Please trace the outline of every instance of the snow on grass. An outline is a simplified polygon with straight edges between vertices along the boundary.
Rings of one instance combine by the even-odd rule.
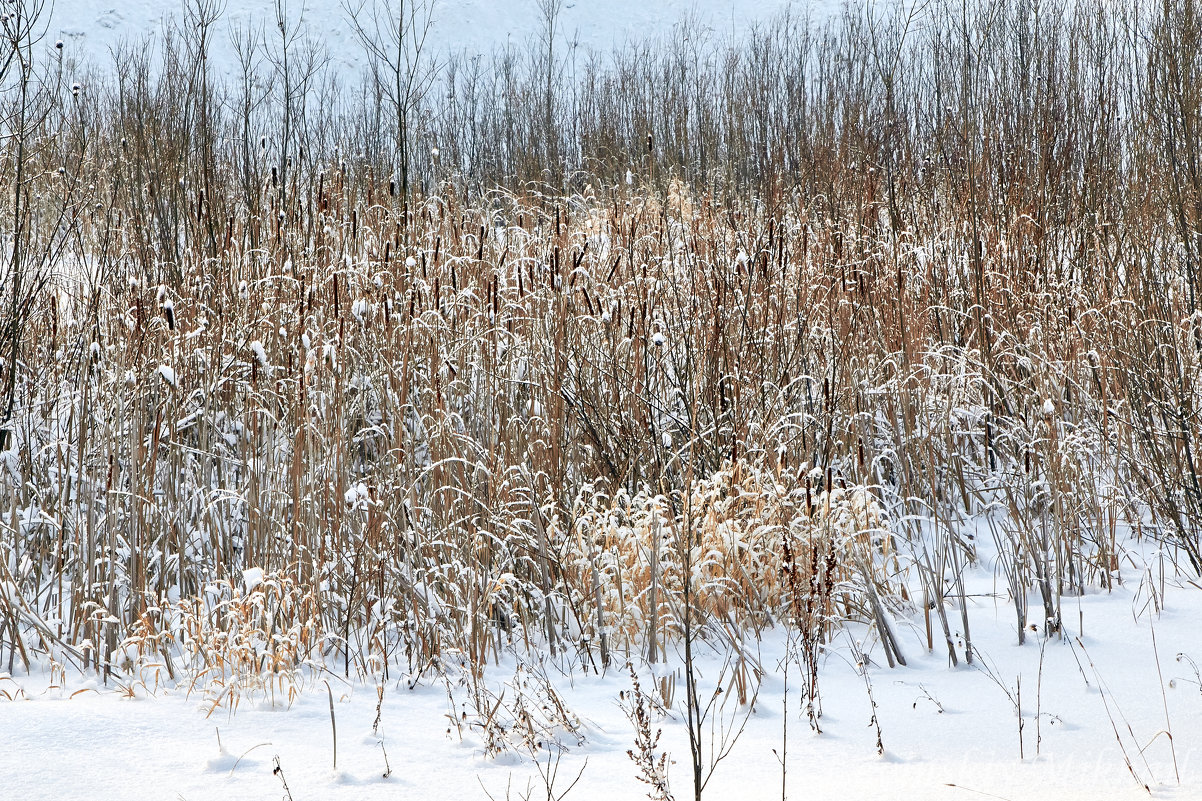
[[[1073,601],[1063,638],[1031,637],[1019,648],[1008,606],[995,595],[988,570],[969,572],[976,659],[953,670],[942,653],[926,654],[921,618],[899,621],[910,665],[892,670],[882,667],[872,634],[852,625],[828,646],[821,673],[822,734],[812,732],[798,706],[800,680],[794,664],[787,675],[789,706],[785,710],[784,631],[770,631],[750,653],[765,672],[754,710],[729,758],[717,766],[705,797],[724,799],[780,798],[782,753],[787,767],[784,790],[789,798],[1146,798],[1189,798],[1202,792],[1202,688],[1195,664],[1202,655],[1196,636],[1202,593],[1169,577],[1163,587],[1136,571],[1110,593],[1093,592]],[[149,693],[147,686],[67,676],[65,683],[43,665],[31,676],[0,676],[0,718],[0,747],[13,796],[27,800],[68,798],[86,787],[90,799],[184,798],[189,800],[281,797],[275,757],[296,799],[457,798],[545,797],[546,747],[533,746],[542,768],[520,747],[490,758],[480,723],[469,712],[469,690],[462,676],[391,677],[380,701],[375,683],[313,676],[295,702],[265,697],[213,712],[184,686]],[[568,799],[638,798],[647,794],[627,753],[635,734],[622,706],[632,687],[620,659],[602,676],[568,660],[523,666],[519,676],[544,675],[580,722],[579,734],[550,741],[557,793],[579,778]],[[686,731],[678,708],[652,723],[664,730],[658,748],[669,753],[669,781],[677,798],[691,795]],[[730,698],[716,720],[720,727],[741,719],[725,665],[725,650],[698,645],[701,693],[710,694],[719,675]],[[644,691],[655,696],[653,673],[680,678],[680,656],[672,652],[654,671],[642,669]],[[514,682],[515,664],[510,656],[489,672],[486,684],[499,694]],[[336,771],[325,681],[332,687],[338,737]],[[874,709],[855,658],[861,640]],[[884,753],[877,755],[874,712],[879,722]]]
[[[176,374],[174,368],[166,364],[162,364],[157,368],[156,372],[166,384],[172,387],[176,387],[177,383]]]
[[[242,573],[246,593],[251,592],[264,582],[264,572],[262,568],[256,567],[244,569]]]

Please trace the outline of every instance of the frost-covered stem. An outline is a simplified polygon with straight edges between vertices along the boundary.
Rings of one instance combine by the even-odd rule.
[[[590,537],[588,543],[590,568],[592,580],[595,609],[596,625],[601,653],[603,672],[609,668],[609,653],[608,634],[605,623],[603,597],[600,580],[600,574],[597,562],[596,544]]]
[[[555,170],[558,165],[558,149],[555,145],[557,137],[554,127],[554,106],[555,94],[554,90],[555,64],[555,39],[558,21],[564,0],[539,0],[539,10],[542,16],[543,28],[544,61],[543,68],[544,72],[543,125],[544,129],[543,138],[547,149],[546,160],[546,167]]]
[[[964,584],[964,570],[965,566],[961,563],[959,549],[953,544],[952,549],[953,569],[955,574],[960,603],[961,620],[964,632],[964,644],[965,662],[970,666],[973,662],[973,653],[967,605],[967,596]]]
[[[10,127],[15,133],[14,181],[10,189],[13,195],[12,212],[12,249],[8,268],[10,303],[7,334],[9,341],[4,413],[0,425],[6,425],[12,421],[15,406],[17,365],[20,357],[20,338],[24,322],[23,307],[26,303],[23,294],[23,281],[26,276],[25,252],[28,213],[23,204],[27,190],[25,184],[27,124],[29,115],[30,87],[33,71],[31,29],[41,9],[40,3],[28,9],[26,2],[17,2],[11,13],[6,13],[3,28],[10,52],[5,54],[6,62],[0,72],[0,78],[4,77],[15,58],[17,68],[18,96],[16,115]],[[8,447],[10,443],[0,440],[0,447]]]
[[[783,665],[782,688],[782,745],[778,760],[781,766],[781,801],[787,801],[787,765],[788,743],[788,729],[789,709],[788,705],[789,687],[789,669],[792,658],[794,629],[790,628],[786,636],[786,651]]]
[[[531,518],[534,524],[538,540],[538,557],[545,618],[545,630],[550,654],[555,657],[557,649],[557,639],[549,564],[550,551],[548,539],[539,503],[536,483],[539,479],[533,474],[530,478],[531,504]]]
[[[702,727],[705,714],[700,706],[697,689],[697,673],[693,655],[695,590],[693,572],[693,548],[696,534],[693,519],[694,458],[693,447],[697,433],[693,428],[690,432],[688,452],[688,463],[684,477],[683,536],[681,553],[684,603],[683,617],[684,663],[686,690],[687,722],[689,733],[695,801],[701,801],[705,784],[703,780]]]
[[[275,0],[275,8],[277,28],[280,37],[279,76],[282,82],[283,99],[282,108],[282,123],[278,161],[278,186],[279,214],[287,215],[287,182],[293,120],[291,74],[289,67],[291,37],[288,30],[287,7],[286,0]]]
[[[651,582],[649,592],[649,619],[647,633],[647,660],[650,664],[654,664],[658,661],[657,652],[659,571],[660,527],[658,508],[653,504],[651,508],[652,512],[651,531]]]
[[[924,543],[919,566],[919,572],[926,587],[930,602],[935,608],[943,633],[948,653],[949,662],[954,667],[958,665],[958,658],[948,622],[945,606],[945,596],[942,589],[942,580],[934,565],[929,551]]]

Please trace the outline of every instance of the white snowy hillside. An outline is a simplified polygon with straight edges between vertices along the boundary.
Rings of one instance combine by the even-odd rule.
[[[684,18],[716,34],[736,34],[787,10],[798,15],[808,14],[817,21],[841,7],[839,0],[815,0],[799,3],[788,0],[607,0],[603,2],[568,0],[562,4],[557,22],[558,38],[566,47],[574,43],[583,51],[605,52],[630,40],[669,34]],[[78,60],[104,65],[119,45],[159,40],[164,21],[181,18],[185,0],[132,0],[120,3],[106,0],[56,0],[50,15],[49,40],[62,40]],[[486,55],[509,44],[521,46],[542,33],[545,19],[538,0],[433,0],[428,44],[432,51]],[[350,21],[351,11],[364,5],[363,0],[293,0],[281,6],[291,24],[302,23],[316,41],[325,46],[333,62],[353,71],[362,57]],[[277,29],[277,3],[272,0],[246,0],[224,4],[213,45],[213,58],[219,69],[232,63],[231,29],[260,29],[270,38]]]

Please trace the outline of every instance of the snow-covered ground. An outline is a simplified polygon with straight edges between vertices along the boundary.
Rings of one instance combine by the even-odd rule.
[[[718,765],[705,794],[712,799],[756,799],[781,797],[780,754],[785,753],[788,798],[922,799],[999,798],[1115,799],[1148,797],[1184,799],[1202,796],[1202,688],[1193,662],[1202,662],[1198,623],[1202,610],[1202,590],[1169,575],[1161,582],[1158,563],[1149,571],[1127,570],[1123,586],[1065,601],[1066,637],[1045,640],[1033,633],[1018,647],[1011,612],[986,568],[968,572],[975,665],[951,668],[941,647],[927,654],[922,616],[898,622],[908,666],[888,670],[867,632],[849,631],[832,644],[821,675],[822,733],[812,732],[798,703],[800,682],[795,664],[790,673],[789,709],[783,708],[783,634],[768,633],[762,645],[750,646],[766,673],[753,713],[729,757]],[[514,751],[487,757],[465,685],[427,676],[413,688],[396,676],[386,683],[376,733],[377,689],[373,684],[316,675],[293,704],[261,694],[244,699],[233,714],[181,689],[156,689],[149,676],[125,693],[70,674],[63,681],[43,670],[0,680],[0,691],[18,700],[0,703],[0,769],[7,797],[24,799],[263,799],[283,796],[276,758],[294,799],[547,798],[541,771]],[[630,678],[621,667],[603,675],[546,661],[540,669],[581,724],[582,743],[564,731],[553,795],[557,798],[580,776],[568,799],[644,798],[648,790],[628,754],[636,733],[621,704],[630,697]],[[670,753],[669,778],[676,798],[691,795],[686,731],[679,712],[680,682],[676,710],[653,723],[664,730],[658,750]],[[493,692],[513,700],[513,664],[503,664],[487,673]],[[721,669],[721,658],[702,649],[703,692]],[[855,667],[853,638],[862,636],[871,661],[866,680]],[[337,733],[337,769],[334,751],[326,681],[332,689]],[[739,715],[733,693],[720,722],[737,725]],[[878,756],[869,685],[885,751]]]
[[[605,52],[628,41],[671,34],[673,26],[686,17],[718,34],[738,33],[785,10],[822,19],[842,6],[841,0],[703,0],[607,0],[600,2],[565,0],[558,22],[559,40],[564,47],[575,41],[582,50]],[[48,40],[63,40],[69,54],[80,60],[102,65],[108,63],[110,50],[125,42],[155,41],[165,19],[180,19],[185,0],[129,0],[119,3],[90,0],[56,0],[49,17]],[[539,0],[435,0],[428,42],[431,52],[488,53],[509,43],[521,46],[544,30]],[[308,0],[292,0],[284,5],[290,21],[302,20],[311,36],[326,47],[333,63],[352,70],[360,63],[360,50],[348,21],[348,8],[358,8],[362,0]],[[226,4],[213,43],[213,62],[220,69],[233,63],[228,31],[233,27],[260,28],[269,36],[276,36],[276,3],[272,0],[249,0]]]

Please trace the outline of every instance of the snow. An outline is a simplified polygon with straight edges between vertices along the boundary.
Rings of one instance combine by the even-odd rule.
[[[266,372],[270,372],[271,366],[263,343],[259,340],[255,340],[250,343],[250,349],[258,365]]]
[[[250,592],[263,583],[264,579],[264,572],[262,568],[256,567],[244,569],[242,572],[243,580],[246,592]]]
[[[995,594],[991,570],[969,570],[975,665],[950,668],[943,653],[927,653],[921,616],[897,621],[910,666],[891,670],[880,664],[872,633],[853,626],[829,644],[821,676],[822,734],[811,730],[797,701],[802,680],[795,664],[788,673],[789,705],[785,710],[784,633],[768,631],[761,644],[743,643],[766,673],[757,699],[730,757],[717,765],[705,797],[717,799],[776,798],[781,792],[780,754],[785,753],[787,795],[792,798],[982,798],[1133,799],[1150,797],[1181,800],[1202,794],[1202,689],[1194,661],[1202,658],[1196,636],[1202,593],[1184,581],[1166,580],[1163,591],[1151,572],[1126,571],[1126,582],[1109,593],[1093,592],[1066,607],[1066,635],[1045,639],[1033,633],[1018,647],[1009,606]],[[90,799],[182,798],[192,801],[282,797],[276,757],[294,798],[344,799],[522,797],[545,797],[543,778],[526,750],[487,756],[464,678],[454,672],[387,679],[376,732],[377,684],[328,671],[309,676],[296,699],[259,691],[231,710],[213,705],[185,682],[174,688],[147,673],[105,685],[69,672],[65,682],[44,664],[30,676],[0,674],[0,747],[9,794],[30,801],[68,798],[85,788]],[[570,801],[646,797],[647,790],[626,752],[634,746],[634,729],[621,705],[629,702],[632,683],[619,658],[601,675],[571,659],[529,658],[519,671],[512,655],[484,674],[492,693],[513,692],[514,676],[545,676],[580,722],[584,743],[564,733],[555,789],[560,793],[580,774]],[[657,750],[669,752],[669,779],[676,798],[690,795],[687,736],[679,704],[684,685],[678,653],[639,672],[644,693],[674,675],[678,702],[670,715],[651,719],[664,733]],[[702,698],[710,696],[728,650],[698,643]],[[728,669],[721,679],[729,699],[720,722],[738,727],[741,716]],[[327,683],[334,700],[338,767],[334,763]],[[861,646],[867,651],[867,682],[857,667]],[[873,700],[885,752],[877,753]],[[546,772],[547,750],[535,748]]]
[[[814,0],[810,4],[776,0],[661,0],[651,3],[634,0],[608,0],[602,3],[566,0],[557,25],[563,48],[577,42],[577,50],[605,52],[630,40],[639,40],[648,34],[671,35],[675,25],[687,15],[716,34],[741,33],[757,20],[765,20],[790,7],[798,14],[808,11],[818,20],[841,8],[839,0]],[[94,0],[56,0],[48,22],[47,42],[63,41],[66,57],[107,66],[112,53],[124,45],[159,41],[164,20],[181,18],[184,0],[128,0],[118,6],[99,4]],[[543,23],[537,0],[436,0],[428,44],[431,53],[486,54],[510,44],[521,46],[541,34]],[[354,74],[362,65],[362,56],[342,3],[337,0],[312,0],[285,4],[290,19],[302,18],[310,35],[327,49],[335,65]],[[274,0],[247,0],[229,4],[215,26],[211,62],[219,69],[230,69],[235,62],[230,30],[239,27],[258,28],[270,39],[276,35]]]

